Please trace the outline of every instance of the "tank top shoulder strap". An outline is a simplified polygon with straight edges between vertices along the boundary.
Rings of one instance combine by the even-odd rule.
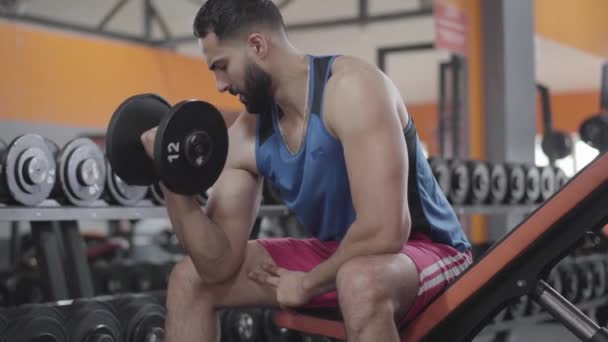
[[[312,74],[311,87],[312,102],[311,107],[311,113],[320,117],[322,116],[323,100],[325,86],[328,80],[331,76],[331,68],[334,61],[338,55],[331,55],[327,56],[312,56],[312,66],[313,70]]]

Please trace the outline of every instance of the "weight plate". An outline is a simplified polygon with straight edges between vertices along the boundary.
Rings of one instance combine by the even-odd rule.
[[[545,166],[540,168],[540,185],[541,199],[544,201],[548,199],[552,196],[555,191],[555,174],[553,168],[549,166]]]
[[[532,165],[525,166],[526,174],[526,180],[525,201],[528,203],[537,203],[540,199],[541,195],[540,182],[540,171],[536,166]]]
[[[442,158],[436,157],[432,157],[428,159],[428,161],[430,166],[433,174],[444,194],[447,195],[449,194],[451,186],[451,174],[449,166],[448,161]]]
[[[159,126],[155,143],[155,156],[154,161],[157,173],[165,186],[173,192],[185,195],[197,195],[210,188],[215,182],[223,170],[227,158],[228,148],[228,132],[223,116],[214,106],[202,101],[183,101],[172,108],[169,114],[164,118]]]
[[[153,341],[162,341],[164,337],[164,331],[165,309],[152,298],[146,297],[135,298],[120,300],[117,304],[117,311],[121,322],[123,322],[123,340],[136,342]]]
[[[135,205],[144,199],[148,192],[148,187],[144,186],[140,186],[130,185],[126,183],[112,170],[109,161],[106,164],[106,185],[105,198],[109,203],[127,206],[131,206]]]
[[[569,179],[568,177],[565,173],[561,168],[556,167],[555,170],[555,191],[557,191],[567,184],[566,183],[570,180]]]
[[[68,341],[68,335],[64,325],[64,318],[57,308],[37,305],[35,306],[22,307],[11,312],[10,321],[6,330],[5,335],[8,341],[15,342],[30,342],[34,341],[57,342],[61,342]]]
[[[471,191],[472,201],[477,204],[482,204],[487,202],[489,198],[490,194],[490,171],[489,167],[485,162],[479,161],[470,161],[469,163],[471,170]]]
[[[121,327],[113,309],[108,303],[99,302],[88,300],[74,302],[72,305],[62,307],[66,313],[67,321],[66,326],[72,341],[97,341],[112,342],[121,340]]]
[[[469,201],[470,197],[471,187],[471,182],[469,170],[467,166],[464,162],[455,160],[452,161],[450,166],[451,172],[451,188],[450,192],[449,197],[454,204],[465,204]]]
[[[2,166],[4,178],[5,186],[13,200],[21,205],[33,206],[37,205],[49,197],[55,183],[56,164],[52,155],[46,144],[45,140],[41,136],[34,134],[26,134],[17,138],[10,143],[6,150]]]
[[[155,204],[161,205],[165,205],[166,203],[162,190],[159,184],[155,183],[150,186],[149,187],[149,191],[150,197]]]
[[[254,309],[230,309],[224,317],[225,329],[222,330],[226,333],[226,337],[228,341],[243,342],[252,342],[256,341],[260,332],[260,313]]]
[[[502,164],[497,163],[491,166],[490,179],[490,197],[492,202],[496,204],[504,203],[506,199],[508,191],[508,176],[506,167]]]
[[[601,260],[594,260],[592,263],[592,269],[594,276],[594,294],[597,299],[605,295],[608,289],[608,278],[606,261],[599,259]]]
[[[291,341],[295,334],[291,331],[285,328],[277,326],[274,320],[274,311],[271,309],[264,309],[262,319],[262,330],[264,338],[263,341],[283,342],[287,342]]]
[[[601,113],[597,115],[583,121],[579,128],[579,134],[582,141],[583,141],[592,147],[597,149],[600,151],[604,151],[608,149],[608,114],[604,113]]]
[[[509,177],[509,189],[508,194],[510,204],[516,204],[522,202],[525,196],[526,190],[526,173],[522,165],[515,164],[507,164],[507,170]]]
[[[62,193],[68,202],[77,206],[88,206],[92,204],[102,196],[105,187],[106,177],[105,159],[103,153],[97,145],[91,140],[87,138],[77,138],[72,140],[60,150],[58,161],[59,177]]]
[[[594,285],[593,272],[591,268],[589,263],[585,262],[577,262],[573,264],[573,265],[579,279],[580,295],[580,301],[588,301],[592,299],[594,294]]]
[[[169,111],[171,107],[169,103],[160,96],[152,94],[141,94],[129,98],[122,103],[114,113],[109,123],[106,133],[106,153],[109,161],[115,173],[128,184],[132,185],[147,186],[158,180],[152,159],[148,157],[141,142],[141,134],[159,125],[162,119]]]

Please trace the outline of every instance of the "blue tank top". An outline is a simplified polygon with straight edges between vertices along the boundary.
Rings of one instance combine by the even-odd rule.
[[[322,119],[323,95],[325,86],[331,75],[331,66],[336,56],[310,56],[310,112],[305,140],[297,153],[293,154],[288,150],[279,131],[278,123],[280,112],[276,105],[267,113],[257,115],[256,153],[256,162],[259,173],[276,187],[287,206],[312,236],[322,240],[342,240],[356,216],[352,201],[342,144],[327,131]],[[434,177],[425,157],[412,119],[410,119],[404,132],[408,150],[409,167],[408,184],[408,198],[413,232],[422,232],[435,241],[452,246],[461,251],[469,250],[470,245],[454,212]]]

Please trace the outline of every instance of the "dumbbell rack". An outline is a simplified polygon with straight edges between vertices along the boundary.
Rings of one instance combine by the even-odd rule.
[[[29,222],[38,258],[45,297],[50,301],[94,296],[94,289],[85,251],[85,247],[79,231],[78,221],[100,220],[101,221],[136,220],[152,218],[168,218],[166,208],[147,201],[143,201],[135,207],[110,206],[101,200],[90,207],[63,206],[52,200],[48,200],[35,207],[25,207],[0,205],[0,221],[9,222]],[[257,215],[261,217],[282,216],[290,214],[285,206],[262,206]]]

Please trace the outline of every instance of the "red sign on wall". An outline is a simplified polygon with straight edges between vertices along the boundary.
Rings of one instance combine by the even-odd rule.
[[[439,0],[435,1],[434,10],[435,34],[435,44],[436,48],[449,50],[451,52],[463,56],[467,56],[468,42],[467,36],[468,32],[468,21],[465,13],[456,6]]]

